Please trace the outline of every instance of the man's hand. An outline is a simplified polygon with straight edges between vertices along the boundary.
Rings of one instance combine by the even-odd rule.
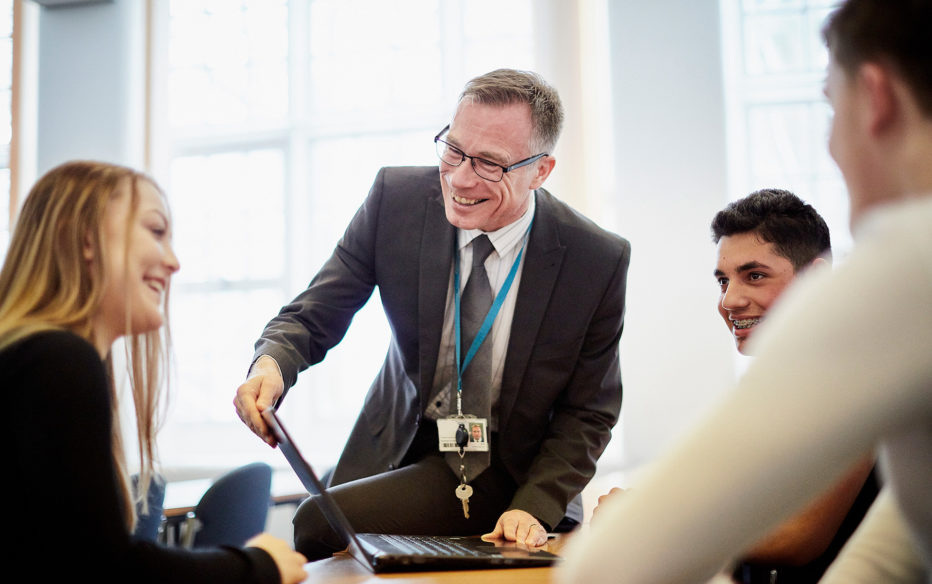
[[[601,507],[605,505],[609,500],[613,500],[618,498],[625,490],[620,488],[616,487],[610,490],[607,494],[601,495],[598,499],[597,506],[593,509],[593,513],[592,520],[594,520],[596,515],[599,511]]]
[[[547,532],[532,515],[522,510],[512,509],[502,514],[491,533],[483,535],[483,539],[504,539],[508,541],[513,541],[535,547],[544,546],[547,542]]]
[[[271,446],[275,447],[276,441],[261,416],[261,412],[272,407],[283,393],[283,380],[278,366],[273,358],[266,356],[262,356],[254,364],[246,381],[238,387],[234,401],[234,405],[241,420],[258,436]]]

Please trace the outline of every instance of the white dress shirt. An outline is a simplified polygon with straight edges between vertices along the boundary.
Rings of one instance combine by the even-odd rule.
[[[462,293],[471,272],[472,250],[470,244],[474,238],[484,233],[488,236],[495,250],[486,260],[485,265],[493,293],[497,295],[505,282],[515,260],[524,246],[536,206],[533,193],[528,208],[518,220],[496,231],[457,230],[457,244],[460,266],[460,293]],[[442,387],[439,408],[434,402],[427,410],[427,417],[436,419],[456,412],[448,410],[451,398],[454,410],[456,384],[455,361],[453,270],[451,265],[443,327],[433,388]],[[492,385],[491,389],[492,419],[489,424],[493,430],[497,429],[497,404],[500,393],[502,377],[516,301],[526,254],[521,259],[515,277],[485,342],[492,342]],[[468,348],[462,347],[463,356]],[[463,412],[470,415],[476,412]]]

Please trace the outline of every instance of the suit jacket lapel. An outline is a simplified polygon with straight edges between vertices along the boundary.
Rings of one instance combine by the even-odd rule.
[[[561,243],[552,211],[550,194],[541,188],[537,193],[535,216],[522,271],[502,381],[499,408],[500,427],[504,427],[515,403],[522,380],[524,376],[540,325],[557,279],[564,256],[565,246]]]
[[[420,267],[418,289],[418,318],[422,319],[419,331],[420,394],[422,404],[430,398],[438,356],[438,348],[440,344],[455,242],[455,228],[447,221],[438,182],[437,194],[426,198],[425,222],[420,247]]]

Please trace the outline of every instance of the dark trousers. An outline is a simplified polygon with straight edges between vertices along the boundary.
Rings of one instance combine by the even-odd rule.
[[[490,532],[514,496],[517,485],[503,467],[494,449],[494,436],[491,465],[472,482],[473,494],[469,501],[469,519],[465,519],[461,502],[454,494],[459,481],[438,450],[436,424],[426,420],[422,425],[400,468],[328,489],[356,532],[421,535],[477,535]],[[348,543],[333,530],[319,509],[316,497],[312,496],[299,507],[293,520],[294,527],[295,549],[312,561],[325,558],[346,548]]]

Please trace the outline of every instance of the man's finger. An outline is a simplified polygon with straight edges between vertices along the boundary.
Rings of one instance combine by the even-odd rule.
[[[528,545],[538,547],[544,545],[547,540],[547,534],[545,529],[539,523],[534,523],[528,526],[527,534],[525,538],[525,543]]]
[[[276,399],[272,392],[264,392],[260,390],[259,396],[256,402],[256,406],[259,412],[265,411],[265,410],[273,407]]]
[[[486,534],[481,537],[484,539],[499,539],[503,538],[503,532],[502,519],[500,518],[497,522],[492,532]]]

